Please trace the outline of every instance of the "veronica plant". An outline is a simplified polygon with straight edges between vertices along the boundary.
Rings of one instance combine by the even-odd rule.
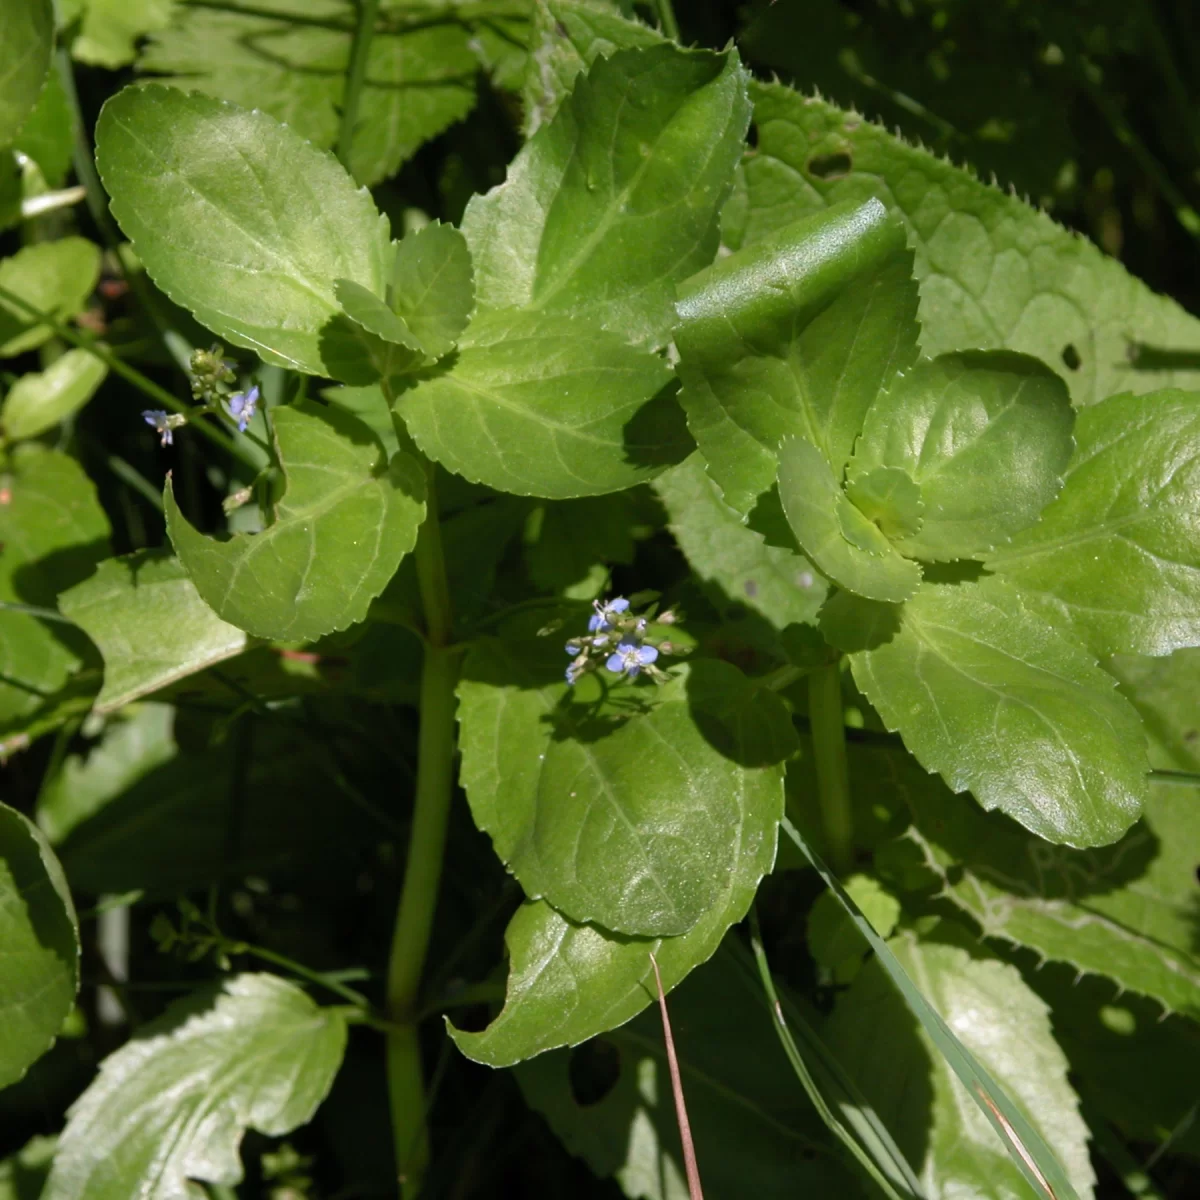
[[[137,293],[160,357],[135,369],[130,350],[72,323],[97,283],[101,251],[75,234],[31,243],[0,262],[0,356],[45,352],[42,368],[10,380],[0,415],[0,734],[9,753],[54,733],[32,810],[0,806],[0,949],[17,966],[0,981],[0,1083],[17,1082],[61,1034],[79,988],[77,894],[92,895],[101,933],[138,901],[157,908],[147,932],[187,995],[157,1014],[77,1088],[40,1193],[49,1200],[176,1195],[240,1184],[242,1134],[291,1135],[362,1076],[380,1085],[360,1111],[390,1114],[385,1189],[440,1195],[454,1172],[427,1052],[437,1044],[514,1077],[566,1146],[633,1197],[679,1195],[677,1159],[651,1027],[654,955],[689,1053],[694,1133],[712,1194],[1044,1195],[1093,1196],[1088,1138],[1141,1129],[1101,1087],[1102,1055],[1055,1036],[1080,997],[1031,969],[1036,958],[1093,974],[1166,1009],[1194,1062],[1200,980],[1181,845],[1196,820],[1150,771],[1198,767],[1159,698],[1195,676],[1178,652],[1200,644],[1200,374],[1182,367],[1162,390],[1113,354],[1114,337],[1196,343],[1200,325],[1034,209],[831,105],[752,78],[735,49],[691,49],[603,3],[553,0],[506,9],[332,3],[316,12],[194,5],[116,38],[87,4],[71,45],[80,60],[118,66],[144,33],[140,81],[109,96],[76,167],[109,248],[104,270]],[[502,182],[475,192],[452,223],[367,190],[474,104],[473,63],[522,90],[525,137]],[[328,939],[311,963],[270,932],[267,897],[296,871],[322,877],[329,909],[371,895],[363,942]],[[48,5],[19,0],[12,38],[0,35],[0,146],[31,120],[55,38]],[[119,457],[78,453],[66,432],[110,372],[154,407],[125,406],[123,437],[154,435],[162,493]],[[110,503],[83,468],[101,460],[155,512],[165,536],[111,539]],[[580,1101],[577,1047],[603,1035],[621,1064],[592,1111]],[[788,933],[755,944],[769,1007],[737,930],[759,895]],[[279,38],[257,96],[228,56]],[[258,1151],[259,1172],[303,1173],[295,1151]],[[498,948],[483,945],[501,915],[508,966],[485,981]],[[1067,1069],[1101,1108],[1085,1123]],[[1157,1125],[1183,1115],[1164,1092]],[[105,987],[130,983],[110,962]]]

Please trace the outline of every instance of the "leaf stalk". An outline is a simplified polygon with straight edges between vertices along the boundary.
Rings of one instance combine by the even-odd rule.
[[[809,714],[822,823],[831,866],[840,875],[846,875],[853,863],[853,828],[849,789],[841,683],[840,659],[815,669],[809,676]]]

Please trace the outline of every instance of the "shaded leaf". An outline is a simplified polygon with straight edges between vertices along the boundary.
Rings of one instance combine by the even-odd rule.
[[[991,556],[987,564],[1055,619],[1071,626],[1101,657],[1120,652],[1162,654],[1200,642],[1200,392],[1161,391],[1145,396],[1117,395],[1079,413],[1076,448],[1062,493],[1038,523]]]
[[[61,595],[60,608],[87,633],[104,657],[104,684],[94,703],[98,711],[107,712],[245,650],[248,639],[242,630],[221,620],[200,596],[178,558],[163,550],[143,551],[102,562],[93,576]]]
[[[877,961],[871,960],[839,1001],[824,1029],[833,1051],[841,1058],[917,1170],[930,1200],[967,1195],[998,1200],[1024,1200],[1035,1192],[960,1081],[954,1075],[927,1034],[914,1027],[913,1018]],[[1088,1156],[1088,1130],[1078,1112],[1078,1100],[1067,1081],[1067,1063],[1053,1036],[1048,1010],[1012,966],[972,954],[960,945],[920,940],[912,932],[903,932],[888,943],[895,957],[959,1038],[1053,1148],[1080,1197],[1090,1197],[1095,1180]]]
[[[100,250],[94,244],[78,237],[67,237],[51,242],[41,242],[26,246],[10,257],[0,261],[0,286],[19,296],[27,303],[62,322],[76,315],[84,306],[98,279],[100,267]],[[11,357],[42,345],[54,334],[49,326],[32,324],[25,312],[0,299],[0,357]]]
[[[1115,842],[1139,817],[1147,786],[1144,741],[1138,716],[1087,652],[1023,606],[1017,593],[996,579],[957,585],[924,585],[899,612],[899,627],[889,641],[850,654],[855,682],[879,712],[888,729],[901,733],[907,747],[928,770],[939,772],[954,792],[970,790],[986,810],[999,809],[1044,839],[1083,848]]]
[[[423,452],[452,471],[505,492],[554,498],[570,498],[619,491],[649,479],[692,449],[682,415],[673,395],[671,370],[660,357],[627,344],[618,336],[577,320],[532,313],[483,313],[473,321],[457,353],[442,370],[423,377],[397,399],[396,409]]]
[[[1200,371],[1137,372],[1127,352],[1131,340],[1176,350],[1200,346],[1200,324],[1172,300],[1157,296],[1100,249],[1010,194],[834,105],[779,84],[755,83],[751,87],[758,138],[755,154],[745,161],[742,245],[774,237],[780,227],[832,205],[873,195],[894,207],[908,226],[920,288],[921,348],[930,357],[957,350],[1007,348],[1037,357],[1064,377],[1076,405],[1091,404],[1119,390],[1147,391],[1163,385],[1200,388]]]
[[[859,205],[846,205],[775,231],[752,246],[720,261],[679,289],[677,334],[684,404],[691,429],[729,506],[745,514],[776,479],[776,447],[785,436],[803,437],[816,447],[839,483],[869,407],[894,375],[916,358],[916,289],[902,223],[875,200]]]
[[[10,145],[37,104],[49,69],[54,40],[54,16],[49,0],[7,0],[0,14],[0,148]]]
[[[0,958],[5,964],[0,976],[0,1024],[5,1032],[0,1041],[0,1087],[6,1087],[23,1077],[27,1068],[51,1047],[73,1005],[78,985],[79,936],[76,915],[62,870],[43,834],[20,813],[0,803]]]
[[[78,32],[71,43],[72,57],[78,61],[114,70],[132,62],[136,55],[135,44],[143,35],[166,27],[171,18],[173,5],[172,0],[75,0],[76,6],[82,9],[82,18]]]
[[[918,486],[922,508],[920,528],[909,532],[899,530],[892,540],[902,555],[933,561],[977,557],[1007,541],[1013,534],[1032,525],[1059,490],[1073,449],[1072,432],[1074,416],[1064,383],[1036,359],[996,351],[948,355],[916,365],[901,374],[868,413],[847,472],[852,490],[871,471],[899,467]]]
[[[768,827],[782,797],[782,762],[796,747],[786,710],[770,692],[758,691],[731,665],[704,659],[674,669],[672,681],[653,690],[614,686],[606,702],[594,677],[586,681],[597,697],[573,691],[561,676],[567,659],[557,641],[534,646],[479,642],[466,662],[459,692],[463,783],[477,824],[492,837],[495,849],[532,899],[545,898],[573,922],[592,922],[614,931],[645,936],[683,934],[725,904],[748,830]]]
[[[0,427],[7,438],[15,440],[35,437],[54,426],[83,407],[94,393],[107,374],[107,368],[101,360],[86,350],[72,347],[52,362],[45,371],[25,374],[11,387],[0,411]]]
[[[278,1137],[308,1122],[330,1088],[345,1048],[346,1024],[338,1010],[319,1008],[302,990],[278,977],[252,974],[236,976],[178,1002],[102,1063],[99,1075],[69,1111],[44,1195],[46,1200],[87,1200],[143,1194],[185,1196],[188,1178],[233,1185],[243,1178],[237,1148],[247,1127]]]
[[[24,124],[14,144],[14,148],[32,159],[51,189],[62,185],[72,164],[73,142],[70,104],[57,72],[52,72],[47,78],[36,107]]]
[[[906,600],[916,592],[922,576],[920,565],[901,556],[878,527],[858,510],[842,490],[830,466],[816,446],[803,437],[787,437],[778,446],[779,495],[788,521],[797,541],[824,573],[849,590],[873,600],[895,602]]]
[[[462,225],[475,263],[477,293],[482,309],[515,308],[582,318],[635,341],[662,344],[673,325],[674,285],[711,261],[719,241],[717,213],[729,190],[749,118],[744,72],[734,51],[719,54],[664,45],[620,52],[596,62],[552,120],[533,136],[510,166],[507,182],[469,203]]]
[[[192,311],[200,322],[228,341],[257,351],[265,361],[324,376],[340,368],[338,319],[341,315],[333,281],[349,278],[376,295],[383,294],[389,252],[386,220],[335,160],[265,114],[242,110],[208,97],[163,87],[127,88],[104,104],[97,127],[97,160],[116,217],[151,277],[173,300]]]
[[[273,521],[259,534],[235,534],[224,542],[198,533],[179,512],[169,480],[165,495],[168,531],[179,558],[201,597],[223,620],[256,636],[284,640],[312,639],[364,619],[371,600],[380,594],[415,541],[425,510],[425,479],[417,461],[402,452],[387,462],[382,447],[365,425],[341,410],[306,403],[276,410],[272,416],[276,449],[286,482],[283,494],[274,505]]]

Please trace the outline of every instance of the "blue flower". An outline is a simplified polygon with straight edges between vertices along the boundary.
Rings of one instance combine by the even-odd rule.
[[[607,670],[617,674],[626,674],[632,678],[638,675],[642,667],[654,663],[658,657],[658,650],[652,646],[642,645],[632,638],[626,637],[621,640],[613,654],[608,658],[605,664]]]
[[[161,445],[165,447],[173,443],[173,428],[169,423],[169,414],[164,410],[143,410],[142,415],[147,424],[151,425],[161,437]]]
[[[613,628],[613,622],[618,615],[626,611],[629,607],[629,601],[622,597],[617,597],[602,606],[598,601],[594,603],[595,612],[589,620],[588,626],[589,632],[604,631]]]
[[[574,657],[579,655],[581,651],[581,646],[579,642],[568,642],[565,647],[567,653]]]
[[[226,402],[231,416],[236,420],[239,431],[244,433],[255,413],[260,394],[258,385],[254,385],[246,392],[240,392],[230,396]]]

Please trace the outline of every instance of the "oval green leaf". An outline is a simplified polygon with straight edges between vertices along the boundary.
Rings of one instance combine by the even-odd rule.
[[[95,392],[107,373],[107,366],[88,350],[73,348],[67,350],[44,371],[27,374],[19,379],[10,390],[0,411],[0,434],[12,440],[24,439],[38,436],[83,407]]]
[[[453,472],[508,493],[563,499],[620,491],[651,478],[685,457],[693,447],[673,392],[673,374],[663,359],[589,323],[534,313],[483,313],[473,321],[457,354],[439,371],[430,373],[398,398],[395,407],[423,452]]]
[[[58,321],[67,321],[83,309],[99,278],[101,256],[98,246],[80,237],[67,237],[51,242],[38,242],[24,247],[11,257],[0,261],[0,286]],[[31,321],[28,313],[0,298],[0,358],[13,356],[41,346],[53,336],[52,327]]]
[[[62,869],[41,832],[21,814],[0,803],[0,960],[5,964],[0,979],[0,1089],[20,1080],[28,1067],[50,1048],[73,1006],[78,986],[79,939],[76,915]]]
[[[49,0],[6,0],[0,8],[0,150],[11,144],[37,103],[48,73],[54,41],[54,14]]]
[[[322,376],[342,369],[345,335],[333,281],[348,278],[376,295],[383,295],[390,252],[387,222],[337,161],[264,113],[247,111],[202,95],[156,86],[127,88],[104,104],[97,127],[97,162],[118,221],[157,286],[222,338],[258,352],[265,361]]]
[[[364,619],[371,600],[380,594],[415,541],[425,510],[425,480],[416,460],[401,452],[387,462],[381,444],[363,423],[343,410],[306,403],[272,412],[276,450],[285,478],[285,491],[274,507],[274,521],[258,534],[237,534],[223,541],[198,533],[180,513],[169,480],[165,493],[168,531],[179,558],[201,597],[224,621],[259,637],[284,640],[310,640]]]
[[[894,537],[896,548],[908,557],[939,561],[978,557],[1034,523],[1057,494],[1073,450],[1074,415],[1065,384],[1039,360],[1005,351],[950,354],[905,370],[869,410],[848,471],[850,486],[881,468],[900,468],[917,484],[924,507],[920,530]]]

